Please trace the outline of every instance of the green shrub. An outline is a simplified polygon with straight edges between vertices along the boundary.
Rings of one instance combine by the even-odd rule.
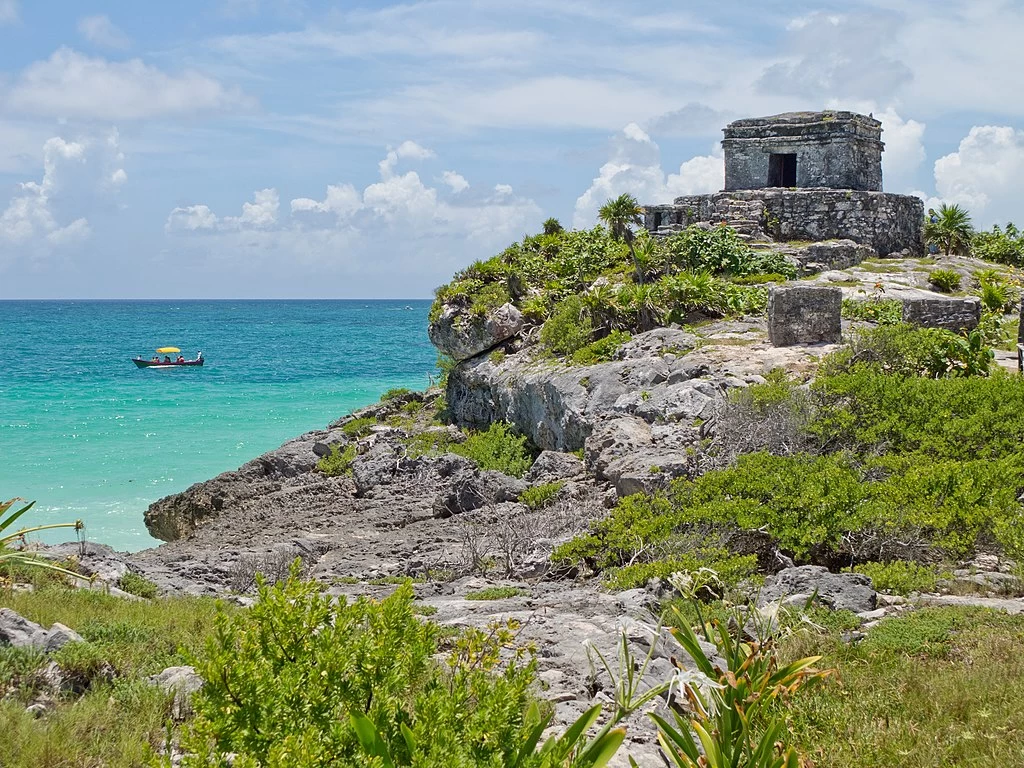
[[[545,483],[530,487],[523,491],[518,499],[525,504],[532,510],[537,510],[542,509],[550,505],[556,498],[564,485],[564,481],[556,481],[558,482]]]
[[[405,388],[391,388],[383,393],[380,398],[381,402],[386,402],[411,393],[412,390]]]
[[[337,444],[331,444],[329,454],[320,458],[316,466],[317,470],[328,477],[337,477],[351,474],[353,461],[356,457],[356,445],[351,443],[342,448]]]
[[[940,291],[950,293],[960,289],[961,281],[961,276],[958,272],[948,269],[938,269],[930,272],[928,276],[930,283]]]
[[[603,338],[593,342],[575,351],[571,357],[573,363],[579,365],[590,365],[611,360],[616,352],[627,342],[631,339],[630,334],[623,331],[615,330]]]
[[[465,595],[465,599],[473,601],[486,601],[507,599],[528,594],[527,590],[521,588],[509,586],[497,586],[469,592]]]
[[[972,252],[976,257],[997,263],[1020,267],[1024,265],[1024,236],[1013,223],[1008,223],[1004,230],[997,225],[987,232],[983,231],[975,233],[972,244]]]
[[[762,285],[770,283],[774,283],[779,284],[787,282],[790,278],[785,275],[777,273],[759,273],[749,275],[733,277],[729,278],[731,282],[737,285]]]
[[[495,422],[485,431],[471,433],[464,442],[451,444],[447,450],[470,459],[483,470],[495,470],[514,477],[521,477],[528,471],[534,460],[534,455],[525,436],[515,434],[509,425],[502,422]]]
[[[118,588],[130,594],[149,599],[157,597],[159,593],[159,589],[155,583],[136,573],[129,571],[121,576],[118,580],[117,584]]]
[[[439,643],[436,629],[414,617],[412,588],[406,584],[378,604],[365,600],[337,605],[315,585],[293,579],[272,589],[261,583],[259,602],[244,614],[219,620],[217,634],[195,665],[207,683],[195,699],[196,719],[184,736],[185,766],[226,765],[223,754],[236,753],[234,765],[386,765],[370,756],[385,753],[398,765],[448,765],[507,764],[534,723],[525,723],[533,664],[500,663],[499,650],[509,639],[491,641],[479,636],[452,653],[450,673],[432,660]],[[379,740],[382,753],[366,746],[364,722]],[[480,654],[469,662],[473,650]]]
[[[1015,303],[1015,297],[1012,296],[1006,284],[1000,281],[994,280],[983,280],[980,282],[981,294],[981,300],[984,308],[990,311],[999,313],[1001,314],[1011,309]]]
[[[372,417],[359,417],[347,422],[342,428],[342,433],[351,438],[360,438],[370,433],[372,427],[377,424],[377,420]]]
[[[942,329],[920,328],[902,323],[859,329],[844,348],[828,356],[820,367],[819,379],[841,373],[849,372],[859,367],[868,367],[878,372],[900,376],[927,376],[933,378],[956,376],[983,376],[988,374],[993,356],[992,350],[985,345],[982,335],[975,331],[964,337]]]
[[[847,319],[873,322],[882,325],[894,325],[902,322],[902,302],[897,299],[888,300],[876,299],[861,301],[845,298],[842,302],[842,316]]]
[[[856,566],[853,571],[867,575],[872,579],[874,588],[878,591],[907,596],[913,592],[934,592],[940,578],[944,577],[935,566],[920,563],[913,561],[894,561],[887,563],[869,562]]]
[[[541,330],[540,341],[552,353],[569,356],[588,345],[592,339],[593,331],[590,314],[582,298],[574,295],[566,299],[558,305],[553,313],[545,322]]]

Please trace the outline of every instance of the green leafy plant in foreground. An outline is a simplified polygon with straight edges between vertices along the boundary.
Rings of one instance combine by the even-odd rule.
[[[21,499],[16,498],[0,503],[0,569],[0,577],[12,567],[26,567],[50,571],[75,578],[82,578],[81,575],[53,563],[20,550],[11,550],[9,545],[18,541],[24,543],[26,535],[48,530],[71,528],[79,533],[84,527],[82,521],[35,526],[15,529],[14,524],[34,506],[35,502],[29,502],[12,512],[10,511]]]
[[[700,572],[693,574],[677,574],[672,581],[677,590],[689,598],[699,617],[699,632],[705,642],[713,644],[725,663],[725,669],[717,668],[702,646],[700,638],[686,619],[678,615],[671,634],[696,665],[696,671],[679,666],[674,677],[669,699],[672,704],[672,720],[651,714],[658,727],[658,741],[674,768],[798,768],[802,761],[795,748],[787,743],[791,740],[785,717],[774,707],[808,684],[827,678],[832,672],[812,669],[820,656],[809,656],[785,664],[780,660],[770,615],[755,610],[748,613],[733,611],[730,622],[714,619],[705,622],[697,594],[708,580],[714,581],[714,573]],[[755,639],[748,641],[738,636],[742,632],[752,632]],[[677,689],[681,701],[671,697]]]
[[[614,726],[633,710],[618,712],[591,739],[586,736],[600,714],[600,706],[589,710],[561,735],[552,737],[538,747],[552,714],[532,700],[529,691],[536,669],[528,650],[515,643],[516,624],[493,625],[489,631],[471,628],[458,637],[443,664],[435,660],[440,640],[439,628],[414,617],[412,588],[407,583],[379,603],[365,599],[337,605],[313,583],[299,581],[297,568],[287,582],[271,587],[260,581],[258,603],[244,614],[218,616],[216,632],[195,665],[207,683],[195,699],[196,720],[183,732],[184,766],[234,766],[285,765],[301,768],[328,766],[444,766],[454,768],[512,766],[519,768],[599,768],[607,763],[623,741],[624,731]]]
[[[558,481],[554,482],[539,484],[526,489],[521,494],[519,500],[535,511],[549,506],[556,498],[564,485],[564,481]]]
[[[496,586],[469,592],[464,597],[468,600],[480,601],[501,600],[528,594],[527,590],[521,588],[510,586]]]

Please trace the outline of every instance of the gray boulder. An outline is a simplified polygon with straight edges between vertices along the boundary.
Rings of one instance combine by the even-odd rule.
[[[428,326],[428,335],[432,343],[443,353],[459,361],[465,360],[481,354],[514,337],[523,327],[523,316],[515,306],[508,303],[492,311],[486,318],[470,317],[465,310],[451,306],[445,306],[439,318]]]
[[[173,693],[172,714],[175,720],[185,720],[192,710],[191,703],[193,695],[204,686],[204,681],[191,665],[165,668],[161,673],[148,678],[150,684],[157,686],[166,693]]]
[[[73,642],[85,642],[84,638],[76,632],[63,624],[55,623],[46,633],[44,649],[45,653],[52,653],[62,648],[66,645]]]
[[[0,644],[7,645],[18,648],[34,648],[41,649],[45,648],[47,631],[41,626],[26,619],[16,612],[8,608],[0,608]]]
[[[977,297],[956,298],[948,297],[914,297],[903,299],[903,321],[924,327],[941,328],[953,331],[972,330],[979,324],[981,317],[981,303]]]
[[[48,630],[8,608],[1,608],[0,613],[0,645],[7,645],[18,648],[34,648],[50,654],[71,642],[85,642],[77,632],[62,624],[56,623]]]
[[[585,465],[578,457],[572,454],[553,451],[543,451],[538,457],[523,479],[530,483],[548,483],[576,477],[585,473]]]
[[[792,595],[816,595],[818,600],[834,610],[847,610],[857,613],[876,610],[877,596],[869,576],[853,573],[833,573],[820,566],[800,566],[784,569],[768,579],[757,601],[761,606],[784,599]]]
[[[435,498],[433,508],[436,516],[443,517],[470,512],[488,505],[517,501],[522,492],[529,487],[528,483],[493,470],[484,470],[460,475],[449,485],[441,490]]]
[[[130,570],[124,556],[107,545],[87,541],[85,542],[68,542],[40,549],[36,554],[51,561],[63,561],[73,557],[76,571],[87,577],[94,577],[104,582],[115,583]]]

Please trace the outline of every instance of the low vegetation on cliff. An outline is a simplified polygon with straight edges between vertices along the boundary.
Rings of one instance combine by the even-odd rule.
[[[548,226],[550,232],[527,237],[491,259],[475,262],[437,290],[430,317],[435,322],[446,306],[463,312],[468,322],[479,321],[507,302],[518,308],[528,323],[541,328],[540,340],[548,351],[583,364],[604,359],[630,334],[675,322],[687,322],[703,318],[763,312],[767,293],[761,283],[796,277],[796,267],[782,255],[772,251],[751,249],[731,228],[694,226],[666,238],[653,238],[644,229],[634,235],[630,224],[614,216],[608,227],[568,231]]]
[[[990,372],[991,352],[977,341],[946,332],[895,325],[865,331],[825,361],[808,389],[780,373],[766,383],[738,390],[718,424],[715,443],[708,447],[709,461],[725,464],[693,479],[677,479],[664,492],[627,497],[587,534],[560,547],[554,559],[605,572],[606,580],[618,587],[635,586],[695,559],[720,568],[724,562],[737,579],[754,570],[755,561],[768,569],[787,559],[837,568],[907,561],[925,563],[968,557],[980,548],[995,549],[1015,559],[1024,555],[1024,511],[1017,499],[1024,490],[1024,454],[1018,437],[1024,432],[1024,380],[1000,370]]]

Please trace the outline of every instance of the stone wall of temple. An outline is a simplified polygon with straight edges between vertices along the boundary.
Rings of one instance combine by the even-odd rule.
[[[923,201],[918,197],[877,192],[835,189],[770,189],[725,192],[677,198],[672,205],[650,205],[645,208],[645,227],[654,234],[667,234],[699,222],[726,223],[744,234],[778,241],[846,239],[869,246],[882,256],[903,252],[922,254],[924,250],[921,231],[924,214]]]

